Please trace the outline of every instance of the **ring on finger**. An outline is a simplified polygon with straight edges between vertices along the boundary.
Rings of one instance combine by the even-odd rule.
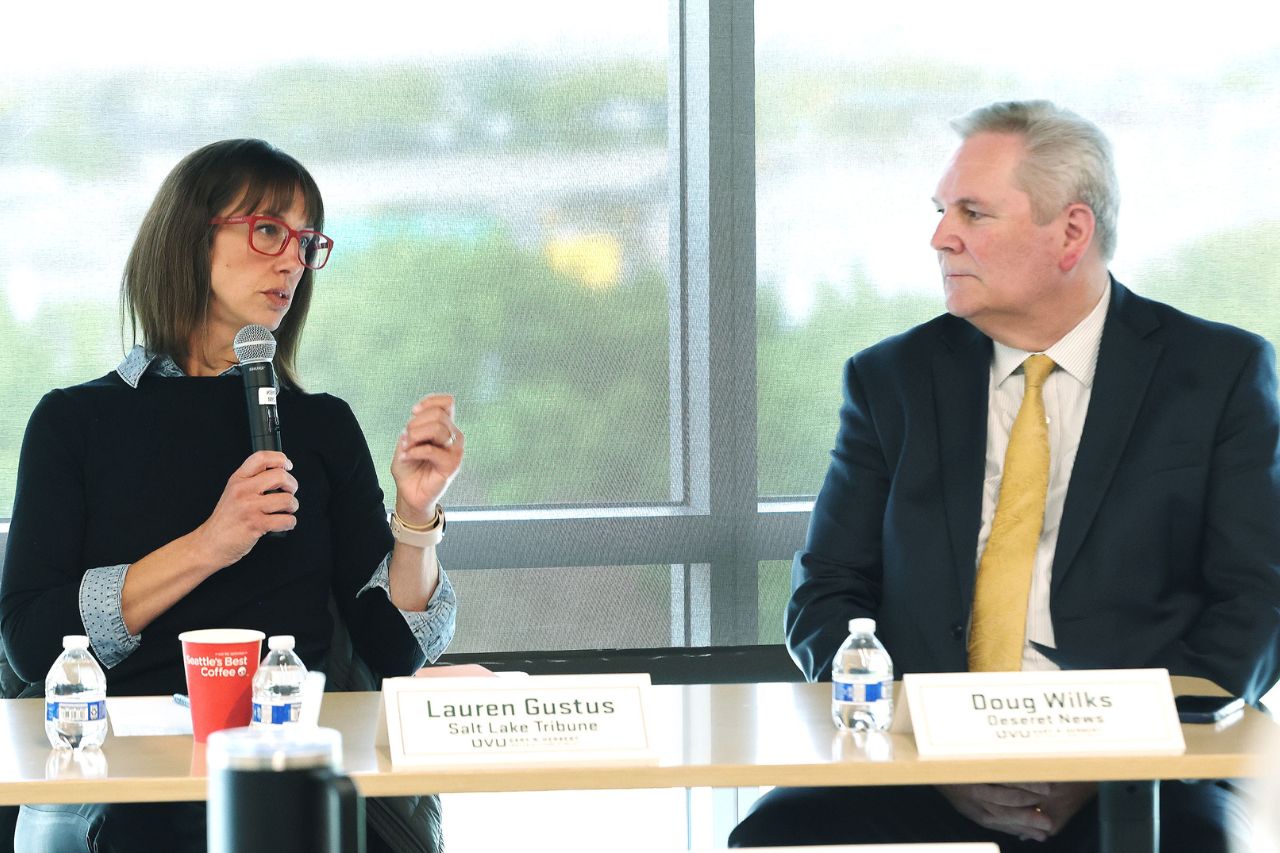
[[[449,435],[443,446],[446,448],[451,448],[454,444],[457,436],[455,432],[450,431]]]

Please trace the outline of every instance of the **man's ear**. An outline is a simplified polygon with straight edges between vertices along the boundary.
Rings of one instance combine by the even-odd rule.
[[[1092,245],[1096,227],[1096,218],[1092,210],[1088,205],[1078,202],[1068,206],[1062,214],[1062,250],[1058,266],[1062,272],[1068,272],[1074,269]]]

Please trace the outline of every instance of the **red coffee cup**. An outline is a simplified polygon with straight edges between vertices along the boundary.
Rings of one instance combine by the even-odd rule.
[[[182,647],[195,743],[203,743],[213,731],[250,725],[252,711],[252,681],[258,667],[261,654],[261,643],[265,636],[261,631],[247,629],[203,629],[184,632],[179,635]]]

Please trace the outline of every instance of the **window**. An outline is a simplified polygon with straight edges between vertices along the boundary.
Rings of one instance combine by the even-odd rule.
[[[946,121],[990,101],[1043,97],[1097,121],[1114,145],[1122,200],[1114,275],[1137,291],[1193,313],[1254,329],[1280,344],[1276,250],[1280,236],[1270,202],[1280,185],[1273,157],[1280,139],[1275,32],[1238,25],[1257,16],[1254,4],[1230,1],[1207,15],[1159,19],[1096,0],[1046,34],[1043,20],[1011,2],[996,3],[977,14],[946,14],[946,26],[928,26],[929,9],[910,21],[894,7],[760,0],[757,4],[758,274],[760,379],[760,489],[765,496],[813,494],[820,482],[836,424],[840,370],[845,357],[878,340],[941,312],[940,283],[928,241],[936,222],[930,198],[955,141]]]

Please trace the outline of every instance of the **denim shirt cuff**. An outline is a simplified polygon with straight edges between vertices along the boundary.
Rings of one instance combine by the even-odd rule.
[[[397,608],[421,647],[428,661],[434,663],[445,651],[452,639],[456,628],[456,596],[449,578],[437,561],[439,580],[436,588],[428,603],[425,611],[408,611]],[[357,597],[375,588],[381,589],[390,601],[389,576],[389,563],[392,554],[388,554],[375,570],[369,582],[357,593]]]
[[[102,665],[109,669],[120,663],[140,646],[141,635],[131,635],[124,622],[122,610],[122,591],[129,564],[92,568],[86,572],[80,585],[78,599],[81,617],[92,647]]]

